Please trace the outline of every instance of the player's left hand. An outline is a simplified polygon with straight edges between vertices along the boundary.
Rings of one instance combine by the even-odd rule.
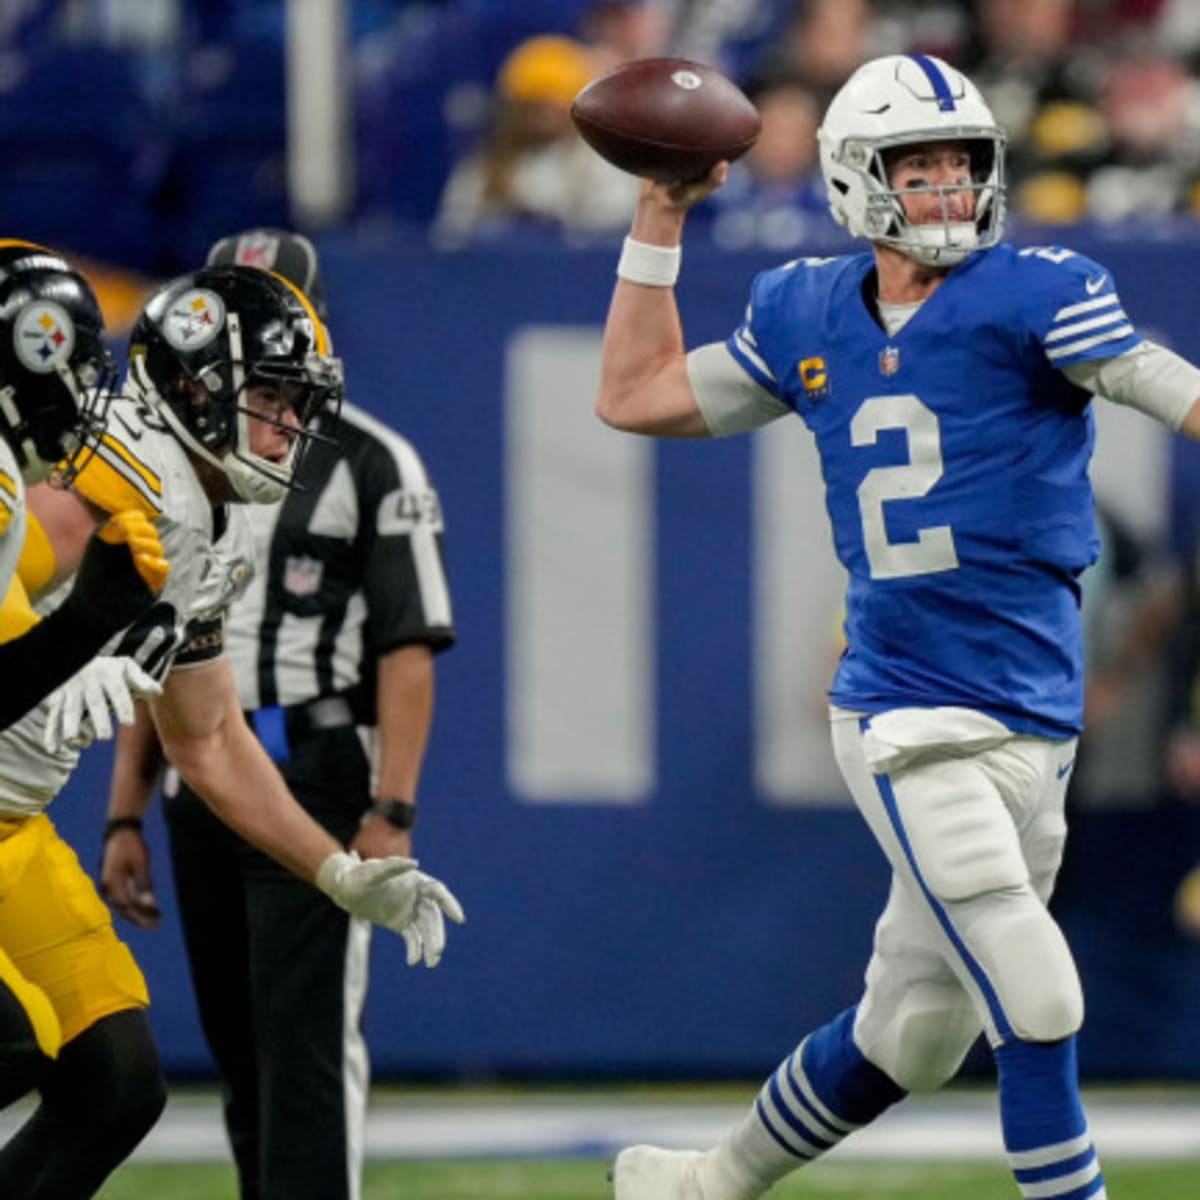
[[[417,870],[416,860],[399,856],[363,861],[352,851],[332,853],[321,865],[315,879],[316,885],[351,915],[363,918],[400,934],[406,943],[408,966],[423,961],[430,969],[439,963],[445,947],[444,915],[461,924],[466,920],[461,905],[445,885],[438,880]]]
[[[128,657],[99,656],[93,659],[74,676],[52,693],[46,702],[47,708],[43,745],[49,754],[80,750],[97,738],[107,740],[114,736],[113,715],[121,725],[132,725],[135,719],[134,700],[162,695],[162,687]]]

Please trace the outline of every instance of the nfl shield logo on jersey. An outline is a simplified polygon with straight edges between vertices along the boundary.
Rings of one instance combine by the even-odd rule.
[[[879,366],[881,373],[885,376],[894,376],[900,368],[900,353],[897,347],[887,346],[879,354]]]
[[[287,556],[282,584],[287,592],[296,596],[310,596],[316,594],[320,588],[323,572],[323,564],[320,560],[307,556]]]

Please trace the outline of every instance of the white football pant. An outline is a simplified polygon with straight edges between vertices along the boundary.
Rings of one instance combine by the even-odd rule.
[[[1011,734],[991,718],[962,709],[900,710],[867,718],[834,709],[832,727],[837,762],[859,808],[893,868],[891,893],[879,923],[853,1036],[863,1053],[903,1088],[914,1091],[935,1089],[954,1075],[982,1028],[992,1045],[1013,1040],[1052,1042],[1074,1034],[1082,1024],[1083,1004],[1078,974],[1065,939],[1045,906],[1061,861],[1065,836],[1064,799],[1077,742]]]

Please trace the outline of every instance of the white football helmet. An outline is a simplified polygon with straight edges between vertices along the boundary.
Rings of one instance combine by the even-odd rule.
[[[976,87],[963,74],[936,57],[921,55],[893,55],[870,61],[859,68],[833,98],[818,134],[821,164],[833,217],[854,235],[894,247],[916,261],[933,266],[954,266],[975,250],[996,245],[1002,234],[1005,211],[1004,154],[1006,138]],[[963,141],[971,157],[971,181],[950,187],[928,184],[897,191],[889,186],[884,154],[894,148],[936,141]],[[905,193],[931,193],[941,197],[943,218],[939,223],[913,225],[907,219],[901,198]],[[975,192],[974,220],[950,220],[945,194],[965,190]]]

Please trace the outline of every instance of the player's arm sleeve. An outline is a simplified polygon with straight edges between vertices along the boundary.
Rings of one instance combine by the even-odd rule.
[[[404,439],[394,434],[362,464],[361,497],[365,566],[363,586],[372,645],[378,655],[403,645],[421,643],[437,652],[450,646],[455,638],[450,592],[445,571],[443,544],[443,518],[439,497],[416,450]]]
[[[0,728],[6,728],[32,709],[97,655],[114,632],[111,622],[87,606],[66,602],[44,619],[39,620],[29,603],[24,587],[18,576],[14,575],[0,607],[0,675],[6,684],[0,691]]]
[[[754,378],[731,352],[727,343],[713,343],[693,349],[687,356],[688,375],[698,406],[711,435],[720,437],[754,430],[790,412],[788,407]]]
[[[1200,369],[1169,349],[1149,340],[1144,341],[1119,356],[1081,360],[1064,367],[1064,374],[1077,386],[1113,402],[1134,408],[1160,421],[1173,430],[1179,430],[1191,409],[1200,397]]]

